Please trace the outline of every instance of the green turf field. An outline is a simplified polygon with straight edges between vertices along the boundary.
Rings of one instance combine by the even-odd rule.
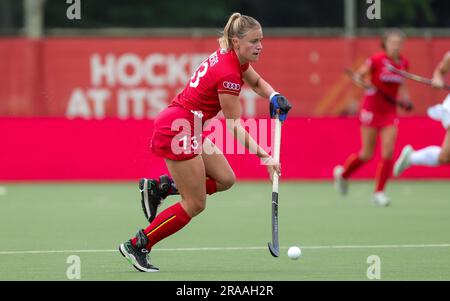
[[[367,280],[368,256],[377,254],[381,261],[381,280],[450,280],[450,182],[391,182],[387,192],[393,203],[389,208],[376,208],[369,202],[373,186],[373,182],[353,182],[348,198],[338,196],[329,182],[298,182],[282,183],[280,190],[280,241],[282,254],[277,260],[268,253],[267,244],[271,236],[270,227],[271,187],[269,183],[239,183],[229,191],[211,196],[205,211],[181,231],[158,244],[152,253],[152,262],[162,270],[158,273],[139,273],[117,252],[117,246],[136,232],[137,228],[146,226],[145,219],[141,211],[137,186],[133,183],[95,184],[67,184],[63,183],[39,184],[0,184],[0,280],[67,280],[68,256],[77,254],[81,261],[81,280]],[[299,260],[294,261],[287,258],[287,246],[300,245],[303,253]],[[173,203],[177,198],[171,197],[165,205]]]

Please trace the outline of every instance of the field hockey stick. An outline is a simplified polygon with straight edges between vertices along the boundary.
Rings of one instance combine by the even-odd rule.
[[[397,68],[390,64],[386,64],[387,69],[392,72],[402,76],[402,77],[419,82],[424,84],[431,85],[432,85],[432,81],[431,79],[420,76]],[[444,84],[443,89],[450,90],[450,85],[446,84]]]
[[[269,242],[268,245],[269,250],[273,257],[279,257],[279,251],[278,228],[278,200],[279,176],[276,170],[273,175],[272,196],[272,242]],[[279,114],[276,114],[275,124],[274,149],[274,157],[275,162],[279,162],[280,158],[281,133],[281,122],[279,119]]]
[[[407,111],[409,111],[413,109],[413,104],[410,102],[401,101],[394,98],[382,90],[374,86],[369,85],[359,77],[355,75],[355,73],[351,70],[347,68],[345,72],[357,86],[366,90],[373,89],[377,91],[382,95],[385,100],[395,106],[398,106]]]

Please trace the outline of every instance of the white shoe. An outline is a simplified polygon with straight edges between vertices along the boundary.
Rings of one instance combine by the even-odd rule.
[[[406,145],[402,150],[402,151],[399,157],[396,161],[394,165],[394,176],[397,177],[401,175],[405,169],[409,168],[411,164],[410,161],[410,157],[414,150],[411,145]]]
[[[373,202],[376,206],[380,206],[385,207],[389,205],[390,203],[390,201],[388,197],[382,192],[376,192],[373,196]]]
[[[339,165],[334,168],[333,173],[334,179],[334,183],[335,187],[341,195],[346,195],[348,192],[348,181],[342,177],[342,173],[344,172],[344,167]]]
[[[436,121],[440,121],[441,122],[443,127],[446,129],[450,127],[450,110],[445,106],[441,104],[438,104],[428,108],[427,113],[430,118]]]

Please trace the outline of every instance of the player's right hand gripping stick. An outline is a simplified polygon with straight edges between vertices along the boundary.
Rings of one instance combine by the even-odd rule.
[[[408,112],[413,110],[414,108],[413,103],[409,100],[403,100],[399,102],[399,106],[403,109]]]
[[[278,113],[279,117],[279,120],[282,122],[286,120],[287,116],[287,114],[292,107],[288,100],[282,95],[277,92],[274,92],[270,97],[270,114],[271,118],[274,118]]]

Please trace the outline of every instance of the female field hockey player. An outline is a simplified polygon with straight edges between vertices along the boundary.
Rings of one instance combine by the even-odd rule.
[[[450,93],[445,99],[442,104],[438,104],[429,108],[428,113],[429,117],[433,119],[441,122],[446,132],[443,142],[441,146],[431,146],[415,151],[410,144],[404,147],[399,158],[394,165],[394,176],[398,177],[403,171],[411,166],[433,166],[446,165],[450,164]],[[432,86],[436,88],[444,88],[444,76],[450,72],[450,51],[448,51],[443,58],[434,71],[432,81]]]
[[[160,270],[151,264],[148,255],[156,243],[180,230],[193,218],[205,209],[206,195],[229,189],[235,183],[235,175],[223,154],[208,138],[202,139],[201,129],[197,132],[195,124],[203,126],[204,122],[216,116],[221,110],[227,120],[227,127],[240,142],[251,152],[257,155],[265,163],[270,177],[275,172],[280,173],[280,164],[276,162],[257,144],[240,123],[241,108],[238,96],[244,83],[250,86],[256,93],[270,101],[271,118],[278,114],[280,120],[284,122],[291,107],[287,99],[272,88],[248,63],[257,61],[261,53],[263,36],[261,25],[252,17],[234,13],[230,17],[223,31],[223,35],[219,40],[220,47],[204,61],[196,71],[182,92],[174,98],[171,104],[158,115],[154,123],[154,130],[151,142],[151,151],[164,159],[171,176],[164,175],[156,179],[141,179],[140,186],[143,208],[150,225],[146,228],[138,231],[135,237],[120,245],[119,250],[133,265],[138,271],[153,272]],[[156,215],[157,209],[163,199],[172,194],[180,194],[180,201]],[[173,124],[181,121],[190,125],[190,129],[172,130]],[[200,153],[199,146],[203,147]]]
[[[378,136],[381,138],[381,159],[377,166],[375,191],[372,199],[375,205],[387,206],[389,201],[384,192],[386,183],[392,171],[392,160],[397,133],[397,107],[389,100],[396,99],[399,91],[404,103],[409,103],[408,93],[403,83],[403,78],[391,72],[386,68],[386,64],[390,64],[402,70],[408,70],[408,61],[400,54],[405,37],[400,30],[391,30],[384,33],[382,44],[383,51],[373,55],[356,71],[355,76],[360,80],[365,80],[370,74],[370,89],[366,90],[359,115],[362,146],[358,154],[352,154],[346,160],[344,166],[337,165],[333,171],[336,187],[344,196],[348,190],[348,180],[352,174],[373,157]]]

